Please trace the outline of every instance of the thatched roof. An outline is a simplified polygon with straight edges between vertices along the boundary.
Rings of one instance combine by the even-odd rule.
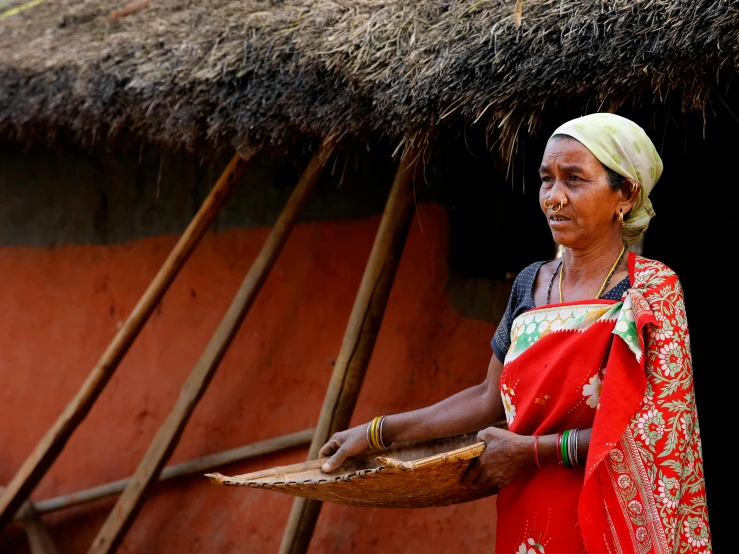
[[[236,1],[154,0],[148,6],[109,24],[104,21],[112,10],[121,8],[126,0],[49,0],[0,20],[0,135],[29,140],[45,140],[62,131],[85,141],[124,136],[174,147],[210,151],[251,140],[282,141],[328,134],[425,137],[439,129],[460,129],[464,125],[485,125],[496,138],[510,139],[536,125],[540,112],[567,98],[589,104],[591,111],[608,102],[613,107],[625,102],[660,102],[668,95],[684,109],[703,109],[714,94],[722,94],[739,65],[739,9],[725,0],[523,0],[520,30],[515,28],[513,0],[240,0]],[[0,0],[0,14],[26,0]]]

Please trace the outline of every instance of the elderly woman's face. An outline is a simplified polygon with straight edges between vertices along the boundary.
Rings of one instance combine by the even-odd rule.
[[[567,137],[556,137],[548,141],[539,171],[541,180],[540,197],[540,205],[546,216],[555,241],[564,246],[574,248],[586,248],[612,233],[620,233],[615,218],[618,211],[618,202],[623,199],[621,191],[611,188],[606,170],[590,151],[577,140]],[[557,210],[561,202],[562,208]]]

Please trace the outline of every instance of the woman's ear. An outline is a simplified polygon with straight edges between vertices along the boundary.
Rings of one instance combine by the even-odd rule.
[[[630,178],[626,178],[621,187],[621,199],[618,205],[623,208],[623,213],[627,214],[630,212],[637,200],[640,192],[640,185],[634,180]]]

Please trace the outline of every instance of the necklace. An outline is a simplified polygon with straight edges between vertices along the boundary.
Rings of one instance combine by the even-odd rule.
[[[622,249],[616,261],[610,271],[606,279],[600,289],[596,297],[596,299],[600,298],[601,294],[604,292],[610,281],[613,275],[620,264],[625,253],[625,245],[622,245]],[[561,292],[561,285],[560,287],[560,294]]]
[[[563,262],[561,260],[552,276],[548,287],[546,304],[550,303],[551,292],[555,278],[556,277],[558,272],[559,272]]]
[[[600,298],[602,294],[608,285],[613,275],[620,264],[625,253],[625,245],[623,245],[620,253],[617,259],[613,265],[601,287],[596,297],[596,299]],[[563,303],[562,289],[563,263],[562,259],[553,274],[548,288],[547,297],[547,304],[551,303],[550,302],[551,291],[555,277],[559,272],[559,299],[560,303]]]

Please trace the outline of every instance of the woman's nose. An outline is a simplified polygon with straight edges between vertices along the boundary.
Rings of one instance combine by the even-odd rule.
[[[559,204],[561,201],[565,206],[568,202],[565,186],[557,179],[549,191],[548,197],[546,199],[550,204],[555,205]]]

